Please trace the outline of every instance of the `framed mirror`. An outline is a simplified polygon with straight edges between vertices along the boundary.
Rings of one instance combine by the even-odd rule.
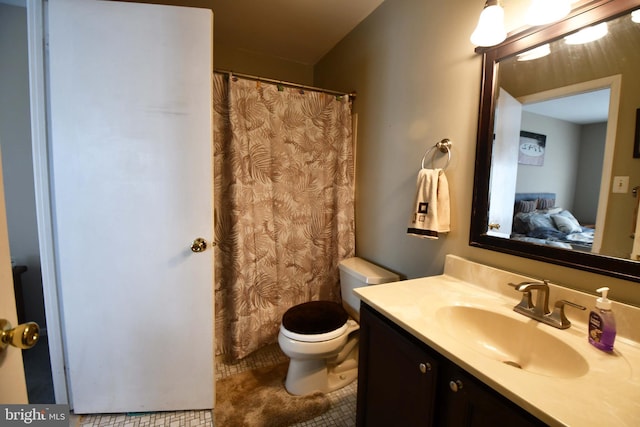
[[[638,203],[640,196],[640,159],[634,157],[637,112],[640,107],[640,16],[631,13],[640,8],[640,0],[580,1],[566,20],[547,26],[529,28],[511,36],[499,46],[477,50],[484,56],[471,222],[470,245],[629,280],[640,283],[640,241]],[[587,42],[572,42],[571,37],[587,27],[591,30],[606,28],[600,38]]]

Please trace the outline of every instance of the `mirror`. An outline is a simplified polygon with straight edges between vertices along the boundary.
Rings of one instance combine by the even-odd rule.
[[[633,187],[640,185],[640,159],[633,157],[636,128],[636,112],[640,105],[640,85],[636,82],[640,69],[640,24],[631,20],[630,12],[640,8],[639,0],[600,0],[580,3],[566,20],[548,26],[529,28],[510,37],[498,46],[477,50],[483,54],[483,72],[475,172],[470,245],[553,263],[628,280],[640,282],[640,260],[632,256],[639,194],[633,195]],[[580,106],[602,103],[598,113],[594,107],[586,110],[592,118],[557,117],[549,109],[557,102],[566,102],[578,97],[590,97],[578,101]],[[600,23],[606,23],[609,32],[602,39],[583,44],[568,45],[564,37]],[[524,61],[521,56],[545,45],[550,49],[546,56]],[[562,114],[579,112],[575,104],[558,108]]]

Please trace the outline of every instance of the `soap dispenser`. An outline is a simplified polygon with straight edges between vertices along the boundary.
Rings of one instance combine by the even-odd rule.
[[[616,325],[614,315],[611,309],[611,302],[607,297],[609,287],[603,287],[596,290],[603,295],[596,299],[595,309],[589,314],[589,331],[588,340],[590,344],[603,351],[613,351],[616,334]]]

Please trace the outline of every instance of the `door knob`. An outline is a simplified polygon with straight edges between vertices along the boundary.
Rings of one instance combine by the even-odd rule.
[[[28,349],[33,347],[37,342],[39,338],[39,326],[34,322],[29,322],[19,325],[12,329],[10,322],[5,319],[0,319],[0,351],[7,347],[9,345],[23,349]]]
[[[457,392],[462,389],[463,389],[463,384],[461,380],[457,379],[458,380],[452,380],[449,382],[449,386],[452,392]]]
[[[496,223],[490,223],[488,226],[490,230],[499,229],[500,229],[500,224]]]
[[[200,237],[199,237],[192,242],[191,247],[191,251],[195,253],[197,253],[205,251],[207,247],[207,243],[205,239]]]
[[[430,363],[420,363],[419,365],[419,369],[421,373],[425,374],[426,372],[431,371],[432,367]]]

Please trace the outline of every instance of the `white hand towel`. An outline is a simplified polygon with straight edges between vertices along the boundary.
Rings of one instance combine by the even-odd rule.
[[[450,231],[450,211],[448,181],[442,169],[421,169],[418,173],[416,195],[414,201],[411,218],[407,232],[410,235],[425,238],[438,239],[440,233],[445,233]]]

